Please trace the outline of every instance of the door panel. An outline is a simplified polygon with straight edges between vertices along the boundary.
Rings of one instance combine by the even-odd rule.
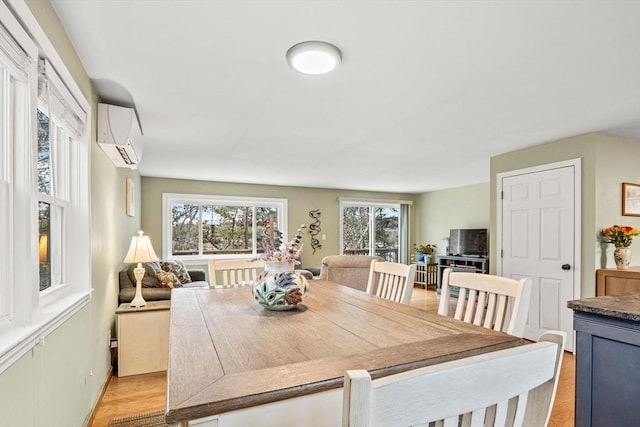
[[[566,306],[566,302],[574,298],[574,277],[573,270],[562,270],[562,264],[575,265],[574,245],[575,239],[575,199],[574,166],[569,166],[502,177],[501,184],[503,195],[501,213],[501,245],[502,249],[501,274],[507,277],[530,277],[532,285],[532,291],[527,324],[524,338],[536,340],[540,334],[549,329],[565,330],[568,335],[567,350],[573,349],[572,312]]]
[[[562,284],[561,281],[551,278],[540,278],[540,294],[541,292],[540,301],[559,301],[561,297],[561,292],[560,292]],[[541,310],[541,329],[558,329],[558,327],[561,323],[561,315],[555,304],[553,306],[546,309]]]

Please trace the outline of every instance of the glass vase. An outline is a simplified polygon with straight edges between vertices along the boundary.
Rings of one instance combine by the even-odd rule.
[[[257,277],[252,289],[253,295],[257,302],[268,310],[290,310],[296,308],[298,304],[302,302],[307,295],[309,286],[306,278],[294,270],[294,265],[291,263],[267,261],[265,268],[261,274]]]

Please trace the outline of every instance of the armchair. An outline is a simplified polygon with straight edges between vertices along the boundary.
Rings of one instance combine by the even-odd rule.
[[[324,257],[321,263],[320,279],[330,281],[357,289],[362,291],[366,291],[369,279],[370,270],[372,261],[384,261],[382,257],[376,256],[354,255],[333,255]]]

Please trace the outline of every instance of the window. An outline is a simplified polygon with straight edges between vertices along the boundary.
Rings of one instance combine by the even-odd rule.
[[[194,259],[211,258],[231,258],[254,257],[263,252],[262,241],[267,225],[273,223],[286,235],[286,217],[287,201],[283,199],[252,198],[174,194],[163,194],[164,258]]]
[[[15,51],[16,55],[11,57],[0,50],[0,207],[0,235],[4,237],[0,238],[0,257],[3,261],[0,271],[0,326],[11,321],[13,317],[13,288],[9,284],[13,282],[14,274],[13,267],[14,215],[14,192],[16,185],[13,169],[13,160],[15,153],[15,147],[28,131],[29,75],[20,71],[20,64],[24,64],[28,60],[25,52],[20,49]]]
[[[30,107],[32,103],[32,88],[35,81],[36,71],[31,59],[33,55],[37,55],[37,49],[25,33],[16,28],[18,34],[12,34],[6,29],[16,21],[9,21],[5,24],[5,10],[0,10],[2,18],[0,29],[0,191],[0,235],[0,257],[2,264],[0,271],[0,328],[6,328],[13,324],[22,307],[14,302],[19,297],[14,286],[15,278],[26,270],[17,265],[18,256],[26,254],[27,245],[19,240],[25,237],[15,230],[29,229],[28,212],[31,202],[28,198],[20,197],[21,193],[31,194],[30,181],[28,175],[30,165],[16,165],[16,159],[29,157],[32,151],[29,145],[31,130]],[[0,2],[0,9],[7,8]]]
[[[0,373],[89,301],[90,283],[90,255],[89,176],[90,140],[89,105],[35,20],[27,6],[21,3],[12,5],[13,10],[9,10],[4,2],[0,2],[0,207],[0,333]],[[39,50],[49,59],[38,59]]]
[[[374,202],[341,200],[340,204],[341,253],[347,255],[377,255],[390,262],[406,262],[404,248],[408,235],[406,224],[402,214],[403,208],[400,203],[386,202]]]
[[[68,207],[69,183],[67,179],[71,139],[64,127],[59,125],[54,116],[50,118],[38,108],[38,139],[37,143],[38,199],[39,224],[38,247],[39,271],[39,290],[42,291],[63,285],[64,279],[64,274],[62,261],[65,257],[63,244],[65,211]]]

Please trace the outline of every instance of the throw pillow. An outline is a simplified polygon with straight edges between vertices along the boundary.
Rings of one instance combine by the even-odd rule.
[[[174,273],[165,271],[158,269],[156,272],[157,277],[161,286],[161,287],[168,288],[182,287],[182,285],[177,277]]]
[[[160,263],[161,269],[167,272],[171,272],[176,275],[181,284],[191,283],[192,281],[184,264],[181,260],[173,260],[169,261],[163,261]]]
[[[157,262],[152,262],[148,263],[142,263],[142,265],[145,269],[145,274],[143,278],[141,283],[142,287],[149,288],[156,288],[161,287],[156,274],[156,270],[160,269],[160,264]],[[128,276],[135,287],[136,281],[133,269],[134,270],[137,266],[137,264],[131,264],[128,270]]]

